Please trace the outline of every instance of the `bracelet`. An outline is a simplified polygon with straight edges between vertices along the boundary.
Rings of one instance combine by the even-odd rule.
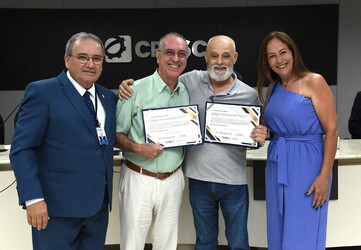
[[[263,144],[259,144],[260,147],[263,147],[265,144],[265,142],[261,143]]]

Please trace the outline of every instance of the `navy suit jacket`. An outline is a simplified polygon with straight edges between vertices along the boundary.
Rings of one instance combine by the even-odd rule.
[[[32,82],[26,87],[23,102],[20,109],[10,152],[11,164],[16,177],[20,205],[24,205],[25,201],[37,198],[44,197],[48,207],[49,216],[70,217],[88,217],[97,213],[103,205],[104,193],[108,196],[109,205],[111,210],[113,171],[113,147],[115,140],[115,110],[117,98],[112,91],[96,83],[97,95],[104,107],[106,113],[105,130],[109,144],[103,146],[99,144],[95,126],[90,113],[81,96],[66,76],[66,71],[54,78]]]
[[[352,137],[352,139],[361,139],[361,91],[357,93],[351,110],[351,114],[349,118],[348,124],[348,128],[350,133]]]

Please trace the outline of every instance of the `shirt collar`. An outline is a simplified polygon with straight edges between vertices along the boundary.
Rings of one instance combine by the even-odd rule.
[[[238,90],[235,83],[238,81],[236,74],[233,71],[232,75],[234,78],[233,84],[226,90],[222,92],[217,94],[218,95],[232,95],[238,93]],[[208,72],[203,76],[202,81],[203,83],[209,85],[209,89],[210,87],[213,91],[213,89],[210,82],[210,78]]]
[[[84,88],[72,78],[68,70],[67,72],[67,76],[70,81],[75,88],[79,93],[82,97],[86,91],[89,91],[92,96],[94,97],[95,95],[95,84],[92,85],[90,89],[86,89]]]
[[[156,70],[153,75],[155,80],[155,84],[157,88],[159,94],[160,93],[165,89],[169,91],[169,87],[168,86],[159,75],[158,72],[158,70]],[[179,84],[180,86],[179,81],[178,81],[176,86],[173,92],[179,94],[180,89]]]

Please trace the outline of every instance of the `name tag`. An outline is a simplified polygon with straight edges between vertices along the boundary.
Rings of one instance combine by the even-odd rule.
[[[108,142],[105,131],[104,132],[104,128],[98,127],[95,129],[97,130],[98,140],[100,145],[108,145]]]

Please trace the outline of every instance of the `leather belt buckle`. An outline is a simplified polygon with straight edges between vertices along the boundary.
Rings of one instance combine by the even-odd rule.
[[[158,173],[147,171],[149,170],[144,169],[133,163],[127,160],[125,160],[125,165],[129,168],[138,173],[145,175],[150,176],[157,179],[162,180],[166,179],[167,178],[176,172],[180,167],[179,165],[178,168],[170,172],[166,173],[162,173],[156,172]]]

